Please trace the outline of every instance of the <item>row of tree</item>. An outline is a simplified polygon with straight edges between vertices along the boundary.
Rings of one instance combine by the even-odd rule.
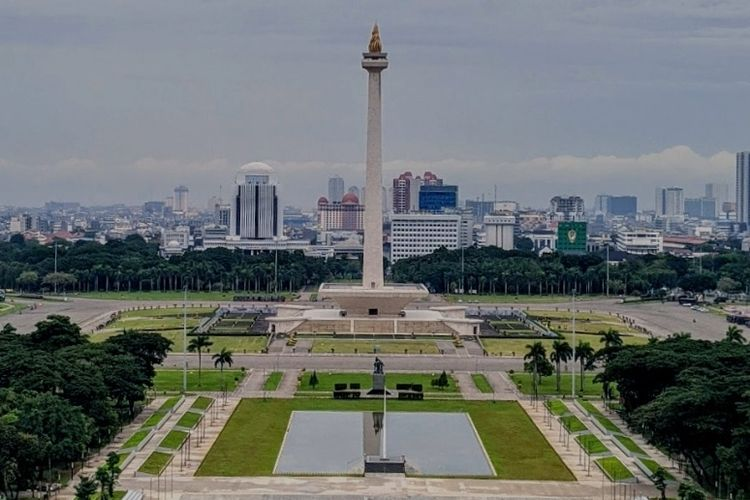
[[[92,242],[58,242],[56,273],[54,247],[24,241],[22,237],[13,237],[10,242],[0,242],[0,288],[19,288],[28,292],[40,289],[82,291],[166,291],[181,290],[186,286],[191,290],[249,292],[293,291],[302,287],[336,279],[360,279],[362,263],[358,260],[306,257],[301,251],[251,254],[221,248],[190,252],[167,259],[160,258],[156,243],[148,243],[135,234],[122,241],[111,241],[104,245]],[[568,294],[574,288],[580,293],[603,293],[607,291],[607,264],[603,255],[591,254],[576,256],[553,254],[540,257],[531,252],[507,251],[492,247],[449,251],[443,248],[431,254],[402,260],[393,265],[389,271],[393,281],[425,283],[433,292],[444,293],[464,289],[483,294]],[[615,266],[609,266],[609,292],[615,294],[644,294],[656,289],[678,287],[697,292],[717,288],[727,292],[743,291],[750,286],[750,257],[747,253],[726,250],[698,261],[669,255],[633,256]]]
[[[38,324],[30,335],[18,335],[10,324],[0,329],[0,472],[0,496],[17,499],[21,492],[38,489],[40,484],[53,482],[58,471],[71,469],[74,463],[83,460],[89,449],[99,448],[111,440],[123,425],[133,419],[151,384],[155,373],[154,366],[163,362],[172,343],[158,334],[129,331],[96,344],[92,343],[68,317],[53,315]]]
[[[693,339],[687,334],[677,334],[664,340],[646,345],[621,347],[610,357],[598,379],[607,384],[616,384],[623,410],[624,418],[653,444],[685,462],[690,472],[703,487],[731,498],[746,498],[750,491],[750,349],[738,327],[730,325],[724,340],[717,342]]]
[[[551,254],[540,257],[531,252],[507,251],[493,247],[468,248],[463,251],[441,249],[431,254],[400,260],[391,267],[393,281],[425,283],[433,292],[444,293],[462,289],[475,291],[479,294],[569,294],[574,288],[578,293],[595,294],[607,292],[607,257],[601,254],[571,255]],[[679,287],[689,291],[701,292],[718,288],[728,292],[744,291],[750,284],[750,257],[747,253],[726,250],[699,260],[667,255],[630,256],[625,260],[609,267],[609,291],[613,294],[645,294],[657,289]]]

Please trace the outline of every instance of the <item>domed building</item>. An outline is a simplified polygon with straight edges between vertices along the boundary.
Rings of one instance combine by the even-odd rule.
[[[363,231],[364,209],[364,205],[360,204],[359,199],[355,193],[348,192],[338,201],[331,202],[325,197],[320,197],[317,204],[318,212],[318,223],[320,231]]]
[[[252,162],[241,166],[236,174],[234,192],[231,199],[230,235],[242,239],[264,240],[276,238],[281,235],[282,223],[279,210],[278,187],[278,182],[272,167],[262,162]]]

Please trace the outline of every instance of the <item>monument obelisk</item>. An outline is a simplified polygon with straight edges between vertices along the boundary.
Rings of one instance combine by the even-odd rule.
[[[387,53],[383,52],[377,23],[373,28],[367,52],[363,53],[362,66],[368,73],[368,102],[366,156],[366,192],[364,222],[364,234],[363,287],[373,289],[382,288],[384,284],[383,259],[383,240],[382,191],[382,145],[381,122],[381,72],[388,67]]]

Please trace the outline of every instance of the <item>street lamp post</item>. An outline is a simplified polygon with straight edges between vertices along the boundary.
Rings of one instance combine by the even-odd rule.
[[[183,394],[187,393],[187,368],[188,364],[187,357],[187,313],[186,309],[187,293],[187,286],[184,286],[183,307]]]
[[[274,262],[274,294],[278,296],[278,238],[274,236],[274,249],[275,253]]]
[[[575,301],[576,289],[573,287],[572,294],[572,352],[573,364],[571,373],[572,391],[572,397],[575,401],[575,388],[576,354],[576,316]]]

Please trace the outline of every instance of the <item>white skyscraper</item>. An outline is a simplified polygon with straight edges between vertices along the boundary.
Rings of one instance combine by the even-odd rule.
[[[237,174],[235,190],[231,203],[230,235],[239,237],[243,239],[270,239],[280,236],[281,222],[279,214],[278,185],[272,168],[265,163],[253,162],[242,166]]]
[[[331,203],[336,202],[341,202],[345,192],[345,186],[344,179],[337,175],[332,177],[328,181],[328,198]]]
[[[750,222],[750,151],[738,152],[736,156],[736,205],[737,221],[746,224]]]
[[[682,188],[674,187],[662,187],[656,189],[655,206],[656,215],[663,217],[678,217],[684,215],[684,192]]]
[[[712,198],[715,200],[716,210],[715,216],[718,217],[722,214],[723,204],[730,201],[729,194],[729,185],[725,183],[709,183],[705,185],[705,198]]]

